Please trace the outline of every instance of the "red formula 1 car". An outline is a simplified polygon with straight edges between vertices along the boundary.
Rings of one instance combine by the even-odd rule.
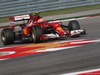
[[[31,39],[34,43],[38,43],[44,40],[52,39],[61,38],[76,36],[87,34],[86,33],[84,29],[80,29],[79,23],[76,20],[70,21],[68,25],[62,25],[62,22],[56,22],[52,21],[51,23],[43,20],[38,14],[34,14],[36,15],[28,15],[16,16],[9,18],[10,26],[11,27],[7,29],[7,28],[2,30],[1,35],[1,39],[4,45],[11,44],[15,43],[14,42],[14,41],[19,40]],[[24,21],[27,20],[27,23],[25,23],[22,25],[20,25],[21,29],[20,31],[16,31],[15,28],[16,28],[15,23],[17,21]]]

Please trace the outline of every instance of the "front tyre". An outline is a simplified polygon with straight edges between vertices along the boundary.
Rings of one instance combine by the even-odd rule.
[[[14,33],[12,29],[3,29],[1,33],[1,39],[4,45],[7,45],[15,43],[14,42]]]
[[[78,21],[74,20],[72,21],[70,21],[68,25],[69,29],[69,32],[73,30],[77,30],[80,29],[80,25],[79,25]]]
[[[34,43],[38,43],[42,41],[40,39],[41,35],[43,35],[43,31],[41,27],[39,26],[34,26],[32,30],[32,38]]]
[[[68,25],[69,31],[70,35],[71,33],[71,31],[80,29],[80,26],[78,22],[79,21],[73,20],[71,21],[70,21]],[[73,37],[79,37],[81,35],[73,35],[75,36],[70,36]]]

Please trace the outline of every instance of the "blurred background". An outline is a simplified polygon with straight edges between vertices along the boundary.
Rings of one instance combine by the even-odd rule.
[[[64,9],[72,8],[86,6],[95,5],[100,4],[100,0],[0,0],[0,18],[12,16],[26,14],[37,12],[42,12],[55,10]],[[66,12],[62,13],[65,14],[66,14]],[[73,11],[75,10],[70,10]],[[79,9],[78,11],[80,11]]]

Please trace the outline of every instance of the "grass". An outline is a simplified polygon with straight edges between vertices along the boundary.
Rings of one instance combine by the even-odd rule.
[[[9,17],[5,17],[7,18],[0,18],[0,23],[7,22],[9,21]]]
[[[81,7],[71,8],[58,10],[49,11],[45,12],[41,12],[40,15],[40,16],[44,17],[47,16],[51,16],[55,15],[64,14],[75,13],[84,11],[93,10],[100,9],[100,5],[94,5],[90,6]],[[7,18],[0,18],[0,23],[7,22],[9,21],[9,17],[5,17]]]
[[[51,16],[55,15],[64,14],[75,13],[84,11],[93,10],[100,9],[100,5],[94,5],[90,6],[80,7],[71,8],[58,10],[49,11],[45,12],[41,12],[40,15],[40,16],[44,16],[42,17],[47,16]]]

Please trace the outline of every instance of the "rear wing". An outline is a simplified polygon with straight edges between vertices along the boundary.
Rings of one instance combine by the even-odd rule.
[[[30,19],[30,15],[22,15],[20,16],[13,16],[9,18],[9,23],[11,28],[13,29],[14,25],[15,27],[15,22],[18,21],[29,20]]]
[[[30,17],[29,15],[22,15],[20,16],[14,16],[9,18],[9,22],[12,21],[16,22],[17,21],[27,20],[31,18]]]
[[[14,16],[9,18],[9,22],[11,26],[16,24],[14,23],[17,21],[29,20],[30,18],[30,16],[28,15],[22,15],[20,16]]]

